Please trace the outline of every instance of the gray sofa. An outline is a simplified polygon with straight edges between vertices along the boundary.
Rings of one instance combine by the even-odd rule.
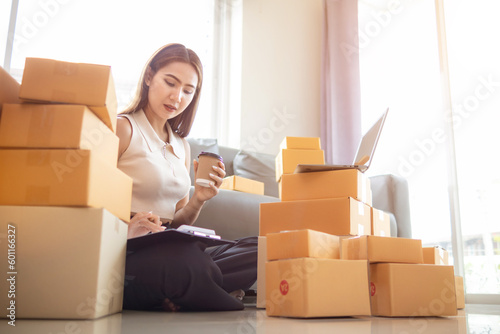
[[[259,235],[259,207],[261,203],[280,201],[279,196],[278,184],[275,180],[274,156],[268,154],[252,152],[218,145],[216,139],[187,138],[191,148],[191,161],[196,158],[201,151],[208,151],[220,154],[224,160],[227,175],[236,175],[264,182],[265,186],[265,195],[258,195],[221,189],[218,195],[210,200],[205,204],[195,225],[213,229],[225,239],[235,239],[243,237]],[[391,220],[391,236],[411,238],[411,230],[408,187],[406,180],[397,176],[388,174],[370,177],[373,199],[373,207],[389,213]],[[191,167],[191,178],[194,183],[194,172]],[[191,195],[194,188],[191,186]]]

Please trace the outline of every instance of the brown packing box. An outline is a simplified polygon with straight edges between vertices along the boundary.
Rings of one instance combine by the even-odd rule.
[[[340,259],[339,248],[339,237],[334,235],[307,229],[304,230],[288,231],[267,234],[267,261],[274,260],[306,257],[319,258]]]
[[[266,287],[265,283],[266,278],[265,269],[265,265],[267,261],[267,237],[263,236],[258,236],[258,245],[257,280],[257,293],[256,308],[266,308],[266,301],[265,297],[266,293]]]
[[[455,276],[456,300],[457,298],[457,309],[464,309],[465,307],[465,298],[464,281],[463,277],[459,276]]]
[[[310,229],[335,235],[367,235],[371,234],[370,222],[371,222],[369,206],[352,198],[342,198],[311,200],[265,203],[260,203],[259,224],[259,235],[265,236],[270,233],[292,230]]]
[[[130,218],[130,213],[132,189],[132,179],[117,168],[96,158],[94,152],[89,150],[51,149],[0,149],[0,205],[71,206],[105,208],[119,218],[128,222]]]
[[[319,137],[294,137],[286,136],[280,144],[280,149],[302,149],[321,150],[321,145]]]
[[[238,176],[233,175],[224,178],[220,188],[221,189],[233,190],[243,192],[255,194],[264,195],[264,183],[262,182]]]
[[[275,159],[276,181],[279,182],[283,174],[289,174],[293,173],[295,169],[298,164],[323,164],[325,163],[323,150],[297,149],[281,149]]]
[[[92,319],[121,311],[122,307],[125,261],[128,225],[104,209],[55,207],[0,206],[0,250],[2,254],[0,265],[4,270],[3,277],[9,278],[0,280],[0,303],[3,317],[9,316],[14,308],[15,318]],[[7,292],[15,289],[12,296]],[[11,263],[7,263],[10,254]],[[15,248],[7,247],[13,244]]]
[[[371,212],[372,224],[371,222],[372,235],[377,236],[384,236],[391,237],[390,224],[390,218],[389,214],[381,210],[376,209],[372,207]]]
[[[20,84],[6,71],[0,66],[0,116],[2,113],[2,105],[5,103],[16,103],[20,102],[19,97],[18,99]]]
[[[366,175],[355,169],[342,170],[287,174],[281,176],[280,197],[282,201],[287,201],[347,197],[351,197],[370,205],[372,204],[370,186],[370,180]]]
[[[117,167],[119,138],[96,117],[86,106],[78,105],[48,104],[5,104],[0,129],[0,147],[35,148],[55,148],[92,149],[100,159]]]
[[[424,247],[422,248],[423,252],[423,259],[425,264],[447,265],[449,264],[448,257],[448,252],[443,248],[439,246],[435,246],[437,247]]]
[[[65,62],[56,60],[39,58],[26,58],[26,61],[19,96],[23,100],[34,101],[53,102],[60,103],[86,105],[114,132],[116,131],[117,109],[117,101],[115,88],[110,66],[91,64]]]
[[[369,236],[361,236],[342,240],[342,259],[349,260],[367,260],[372,263],[382,262],[405,263],[423,264],[422,249],[422,241],[418,239],[373,236]]]
[[[303,258],[271,261],[266,262],[266,315],[271,316],[277,316],[307,318],[312,317],[337,317],[370,315],[369,287],[367,261],[349,261],[330,259]]]
[[[377,263],[370,265],[370,283],[372,315],[377,316],[411,317],[430,316],[453,316],[457,314],[457,307],[455,295],[455,282],[453,266],[441,266],[422,264]]]

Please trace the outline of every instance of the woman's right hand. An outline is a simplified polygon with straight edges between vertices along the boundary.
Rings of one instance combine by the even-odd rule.
[[[164,231],[166,227],[161,225],[162,223],[159,217],[150,212],[139,212],[134,215],[131,219],[128,226],[128,233],[127,238],[129,239],[135,237],[141,236],[149,233],[153,233],[157,232]]]

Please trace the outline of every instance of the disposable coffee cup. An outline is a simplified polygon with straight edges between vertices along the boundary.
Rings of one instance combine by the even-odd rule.
[[[208,152],[201,152],[198,157],[198,164],[197,177],[195,182],[199,185],[205,187],[210,187],[210,183],[215,181],[208,175],[214,172],[213,166],[219,166],[219,161],[222,162],[223,158],[219,155],[214,153]]]

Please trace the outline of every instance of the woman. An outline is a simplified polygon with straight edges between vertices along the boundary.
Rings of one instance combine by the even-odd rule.
[[[150,58],[143,71],[136,96],[132,103],[119,117],[117,123],[117,134],[120,139],[118,167],[133,178],[132,211],[128,231],[128,238],[159,232],[167,228],[194,223],[206,201],[217,195],[225,173],[224,163],[220,162],[211,175],[212,181],[208,188],[195,185],[194,194],[189,199],[190,179],[190,148],[185,138],[189,134],[198,106],[203,77],[201,61],[194,52],[180,44],[170,44],[161,48]],[[156,244],[127,255],[124,297],[124,309],[164,309],[168,311],[185,310],[235,310],[243,308],[242,291],[249,288],[256,280],[256,238],[245,238],[237,241],[234,246],[220,246],[207,251],[201,243],[190,241]],[[199,165],[194,161],[195,174]]]

